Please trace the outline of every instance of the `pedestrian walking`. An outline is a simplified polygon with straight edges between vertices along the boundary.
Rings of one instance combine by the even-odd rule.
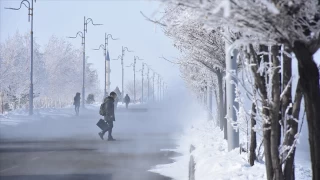
[[[128,109],[128,106],[130,102],[131,101],[129,96],[128,95],[127,93],[124,99],[126,105],[126,109]]]
[[[115,105],[114,104],[116,97],[117,99],[117,95],[115,92],[111,92],[109,96],[105,98],[103,103],[100,108],[100,115],[102,115],[104,116],[104,120],[106,121],[108,125],[108,129],[102,131],[98,133],[101,139],[103,140],[104,138],[103,139],[104,134],[108,131],[108,141],[113,141],[115,140],[112,135],[113,123],[115,120],[115,115],[114,110]]]
[[[80,101],[81,97],[80,99],[80,94],[81,93],[77,92],[74,98],[74,103],[72,104],[76,107],[75,108],[76,115],[79,115]]]

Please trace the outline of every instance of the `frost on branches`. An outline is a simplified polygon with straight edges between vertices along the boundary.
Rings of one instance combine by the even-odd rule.
[[[239,49],[238,65],[239,75],[234,74],[238,80],[236,100],[239,104],[238,114],[239,122],[233,126],[247,136],[241,141],[245,143],[250,142],[250,147],[246,148],[249,153],[249,161],[251,165],[264,154],[267,176],[268,180],[294,179],[294,158],[297,141],[299,134],[298,122],[303,118],[299,116],[301,101],[304,96],[305,106],[309,129],[310,154],[312,161],[313,180],[320,179],[320,140],[319,131],[314,129],[320,129],[320,111],[319,72],[312,56],[320,47],[319,1],[313,0],[306,1],[266,0],[261,1],[243,0],[203,0],[199,1],[189,0],[171,0],[165,1],[168,5],[163,16],[160,20],[149,20],[162,26],[166,34],[174,40],[174,46],[180,50],[182,55],[175,63],[180,65],[182,74],[188,86],[198,94],[205,96],[205,92],[211,85],[214,90],[219,114],[217,122],[221,129],[226,129],[225,108],[224,84],[233,82],[225,82],[225,52],[235,48]],[[298,61],[299,77],[297,89],[292,88],[292,53]],[[261,140],[261,144],[257,147],[256,139]],[[295,90],[295,97],[290,93]]]
[[[69,43],[62,39],[53,36],[49,40],[48,44],[43,47],[43,52],[40,51],[40,47],[35,40],[34,45],[34,92],[35,96],[34,103],[35,107],[60,107],[72,104],[73,98],[76,92],[80,92],[82,85],[82,54],[81,50],[76,49]],[[21,35],[17,32],[13,37],[9,37],[1,46],[0,53],[1,64],[0,73],[0,92],[4,93],[5,103],[8,103],[12,109],[26,107],[28,104],[28,99],[30,79],[30,39],[28,35]],[[86,72],[86,85],[88,93],[99,94],[100,92],[98,86],[98,76],[96,71],[91,68],[89,63],[87,63]]]

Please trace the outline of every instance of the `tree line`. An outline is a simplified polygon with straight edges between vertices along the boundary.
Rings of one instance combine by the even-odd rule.
[[[237,112],[238,122],[232,125],[243,134],[240,140],[248,144],[248,161],[252,167],[257,160],[265,159],[267,180],[295,180],[294,167],[294,160],[296,147],[301,129],[297,126],[303,121],[302,109],[304,109],[308,126],[308,134],[310,147],[311,167],[313,180],[320,180],[320,103],[319,68],[312,57],[320,47],[320,1],[314,0],[283,1],[279,0],[262,1],[242,0],[205,0],[201,1],[187,0],[170,0],[164,2],[166,6],[164,14],[159,20],[146,17],[150,21],[161,26],[167,36],[173,39],[175,47],[181,51],[181,57],[171,62],[179,65],[182,76],[189,87],[203,100],[208,98],[207,92],[212,90],[216,101],[216,123],[225,133],[225,139],[227,139],[226,127],[232,120],[225,118],[226,112],[226,94],[225,89],[227,83],[234,83],[236,87],[236,101],[239,105]],[[239,53],[232,58],[237,60],[237,69],[233,72],[226,72],[226,59],[232,49],[237,49]],[[297,60],[299,77],[293,77],[292,61]],[[226,82],[226,76],[232,76],[237,79],[237,83],[233,82]],[[246,102],[250,102],[249,107]]]
[[[37,42],[35,37],[34,46],[34,105],[36,108],[49,107],[63,107],[67,105],[72,105],[73,98],[76,92],[80,92],[82,87],[82,50],[74,47],[63,38],[52,36],[45,46],[40,46]],[[21,35],[18,31],[12,37],[8,37],[0,46],[0,93],[3,101],[7,109],[27,108],[28,104],[29,85],[30,79],[30,48],[30,34]],[[87,89],[88,94],[100,95],[98,75],[96,70],[92,68],[92,63],[86,63],[86,80],[85,84]]]

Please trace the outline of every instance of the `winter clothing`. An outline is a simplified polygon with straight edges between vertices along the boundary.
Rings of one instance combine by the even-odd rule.
[[[76,115],[79,115],[80,99],[82,99],[80,97],[80,93],[76,93],[76,96],[74,98],[74,103],[73,104],[75,105],[75,109]]]
[[[124,100],[126,104],[126,108],[128,109],[128,105],[130,102],[130,98],[127,93],[124,99]]]
[[[109,96],[104,100],[105,106],[105,113],[104,120],[108,123],[109,127],[110,128],[99,133],[99,137],[100,135],[101,139],[103,139],[103,135],[108,131],[108,140],[112,140],[113,139],[112,134],[113,125],[113,121],[115,121],[114,107],[114,103],[115,101],[113,97]]]

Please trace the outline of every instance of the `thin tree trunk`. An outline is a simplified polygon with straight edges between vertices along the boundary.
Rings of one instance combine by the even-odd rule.
[[[224,86],[225,90],[224,97],[223,112],[223,116],[224,114],[223,119],[223,125],[224,135],[224,139],[228,140],[226,139],[228,139],[227,126],[227,119],[225,118],[227,114],[227,107],[226,92],[226,82],[225,84],[225,88]]]
[[[218,88],[219,104],[217,104],[218,106],[219,111],[219,115],[220,129],[223,130],[224,126],[224,108],[223,91],[223,76],[221,72],[219,70],[217,73],[218,84]]]
[[[309,134],[310,153],[311,157],[312,169],[312,174],[313,180],[320,180],[320,109],[320,100],[319,77],[319,71],[316,64],[313,60],[313,54],[304,42],[296,41],[294,44],[293,51],[295,54],[298,61],[298,66],[302,91],[303,93],[307,118]]]
[[[256,106],[255,102],[252,103],[251,118],[251,132],[250,149],[249,162],[252,167],[254,164],[255,159],[256,161],[256,153],[255,151],[257,146],[256,137],[256,133],[254,129],[254,128],[256,124]]]
[[[299,119],[300,108],[303,95],[302,96],[302,91],[300,83],[300,79],[299,78],[296,90],[294,104],[292,110],[292,115],[294,119],[290,118],[289,120],[288,118],[288,131],[289,131],[286,135],[284,144],[288,146],[292,146],[295,139],[295,135],[297,134],[298,128],[298,123],[299,122],[295,121]],[[296,147],[293,147],[291,154],[287,154],[291,152],[286,152],[285,155],[289,157],[283,161],[285,161],[284,168],[284,179],[287,180],[294,180],[295,178],[294,164],[295,152]]]
[[[283,135],[285,136],[284,145],[287,146],[292,146],[295,134],[296,134],[297,129],[298,125],[297,122],[292,119],[292,104],[292,92],[291,94],[292,88],[292,84],[290,80],[292,76],[292,61],[290,57],[289,57],[285,54],[283,54],[283,88],[282,109],[282,115]],[[294,170],[293,163],[295,153],[294,152],[289,156],[290,160],[285,163],[284,168],[284,179],[287,180],[293,180],[294,174]],[[287,149],[285,153],[284,151],[283,157],[286,158],[289,152]],[[283,50],[288,52],[288,51],[284,46]],[[297,90],[299,89],[299,85],[298,84]],[[286,159],[282,159],[283,162]]]
[[[281,134],[281,128],[279,122],[280,99],[280,79],[278,74],[280,69],[280,62],[277,56],[278,56],[278,46],[274,45],[271,49],[272,54],[273,74],[271,78],[272,84],[272,112],[270,113],[271,117],[271,150],[272,166],[274,171],[274,175],[273,180],[282,180],[283,178],[282,170],[279,155],[280,138]]]
[[[259,66],[261,60],[258,57],[252,45],[252,44],[249,45],[250,51],[250,53],[252,57],[253,64],[256,64],[256,66],[251,66],[255,81],[256,82],[261,95],[262,95],[262,102],[263,110],[262,108],[263,128],[263,138],[265,161],[266,166],[267,180],[272,180],[274,173],[274,171],[272,167],[271,150],[271,143],[270,139],[271,135],[270,114],[269,110],[268,97],[266,87],[266,79],[258,74],[258,64]],[[263,51],[267,52],[269,47],[262,45],[259,46],[261,52]]]

